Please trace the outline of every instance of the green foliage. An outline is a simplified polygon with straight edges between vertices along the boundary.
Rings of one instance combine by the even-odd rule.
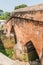
[[[0,52],[1,52],[10,58],[12,58],[13,53],[13,49],[4,49],[3,46],[0,46]]]
[[[6,49],[6,53],[9,58],[11,58],[13,54],[13,49]]]
[[[0,9],[0,12],[2,12],[4,11]]]
[[[29,54],[25,53],[23,55],[23,61],[28,61],[28,55]]]
[[[15,9],[16,10],[17,9],[27,7],[27,5],[23,4],[18,6],[15,6],[14,10]]]
[[[14,40],[13,39],[9,40],[6,38],[5,34],[1,34],[0,37],[1,41],[0,42],[0,52],[4,54],[10,58],[12,58],[13,54],[13,52],[14,52],[12,47],[10,48],[11,47],[7,48],[6,47],[8,46],[14,44]],[[8,45],[4,46],[6,44],[6,41]],[[5,44],[4,43],[5,40]],[[9,42],[10,42],[10,43],[9,44]],[[13,45],[13,46],[14,46],[15,45]]]
[[[3,10],[0,9],[0,15],[4,14],[3,13]]]
[[[10,58],[12,58],[13,52],[13,48],[5,49],[4,45],[0,42],[0,52],[4,54]]]
[[[1,16],[0,14],[0,19],[5,20],[10,16],[10,13],[8,12],[3,13]]]

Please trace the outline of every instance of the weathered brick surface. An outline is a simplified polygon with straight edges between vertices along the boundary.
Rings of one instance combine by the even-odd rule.
[[[24,45],[29,41],[31,40],[33,43],[33,44],[37,51],[40,57],[41,53],[42,48],[41,50],[43,41],[42,35],[43,31],[42,33],[43,28],[39,26],[36,26],[31,23],[26,23],[24,22],[23,24],[19,26],[15,26],[15,30],[17,38],[18,41],[23,45]]]
[[[16,35],[17,41],[21,43],[23,45],[24,45],[31,40],[32,41],[35,48],[39,56],[39,58],[41,58],[43,45],[43,25],[39,25],[34,23],[30,21],[28,21],[16,19],[16,20],[17,21],[13,20],[12,23],[14,21],[15,23],[14,24],[14,28]],[[17,15],[17,13],[14,15],[18,16],[25,18],[28,18],[40,21],[40,24],[42,20],[43,22],[43,12],[37,11],[39,12],[37,12],[33,14],[24,14],[20,13]],[[9,22],[12,22],[10,21],[6,24],[4,25],[6,25],[5,28],[6,30],[7,28],[7,34],[9,34],[11,29],[11,24]]]

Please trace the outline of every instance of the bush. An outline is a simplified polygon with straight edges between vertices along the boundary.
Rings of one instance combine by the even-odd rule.
[[[18,6],[17,6],[14,8],[15,10],[21,8],[27,7],[27,5],[23,4]]]

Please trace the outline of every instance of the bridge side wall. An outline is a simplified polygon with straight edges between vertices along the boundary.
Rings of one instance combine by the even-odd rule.
[[[17,40],[23,45],[27,44],[25,43],[31,40],[33,43],[34,47],[35,47],[38,54],[41,59],[43,45],[43,26],[40,26],[36,24],[36,26],[33,22],[32,24],[31,21],[28,21],[28,22],[24,20],[25,21],[21,20],[18,20],[19,22],[24,22],[22,23],[23,24],[19,23],[19,25],[16,25],[15,23],[15,29],[17,37]],[[40,22],[43,21],[43,11],[32,11],[34,12],[31,11],[27,13],[23,12],[25,13],[21,12],[23,13],[15,13],[15,15],[19,17],[28,18],[40,21]],[[30,22],[30,23],[29,24],[29,22]]]
[[[42,46],[43,46],[43,26],[38,25],[31,22],[31,21],[25,21],[26,20],[14,19],[14,30],[15,30],[16,36],[17,37],[17,42],[20,42],[22,45],[25,45],[27,42],[31,40],[33,42],[33,44],[39,56],[39,58],[41,57],[42,54],[42,49],[43,47]],[[40,22],[43,21],[43,12],[36,12],[36,13],[34,13],[34,14],[32,13],[32,14],[30,14],[28,13],[26,14],[26,13],[15,13],[15,16],[18,16],[19,17],[19,16],[24,18],[30,18],[31,19],[37,20],[40,21]],[[8,27],[7,27],[7,23],[5,28],[7,27],[7,30],[9,29],[9,31],[7,31],[7,33],[10,32],[11,26],[10,23],[9,24]],[[10,22],[11,22],[11,21]]]
[[[42,44],[43,40],[42,36],[43,30],[42,32],[43,28],[43,27],[37,26],[36,27],[33,23],[23,22],[24,23],[20,23],[18,26],[16,23],[14,28],[16,33],[17,39],[17,41],[21,43],[23,45],[24,45],[29,41],[31,40],[33,43],[34,47],[35,47],[37,52],[40,58],[42,53],[41,50],[42,52]]]

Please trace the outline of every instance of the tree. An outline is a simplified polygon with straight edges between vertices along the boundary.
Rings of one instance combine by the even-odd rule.
[[[0,15],[4,14],[3,13],[3,10],[0,9]]]
[[[0,19],[6,19],[10,16],[10,12],[7,12],[3,13],[0,17]]]
[[[14,10],[15,9],[16,10],[17,9],[27,7],[27,5],[23,4],[18,6],[15,6]]]

